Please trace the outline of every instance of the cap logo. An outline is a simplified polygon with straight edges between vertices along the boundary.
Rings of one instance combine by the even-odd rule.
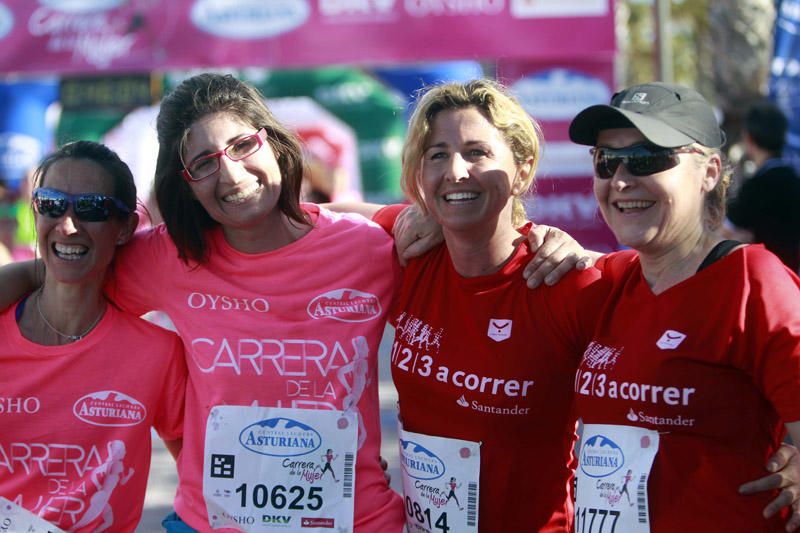
[[[630,100],[633,103],[645,104],[649,104],[649,102],[647,102],[647,93],[643,92],[638,92],[633,94]]]

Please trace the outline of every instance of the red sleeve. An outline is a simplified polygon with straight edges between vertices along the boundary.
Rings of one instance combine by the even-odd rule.
[[[410,204],[393,204],[391,205],[385,206],[378,210],[372,217],[372,221],[380,225],[389,235],[393,235],[393,228],[397,218],[402,211]]]
[[[744,323],[742,334],[744,338],[743,347],[739,354],[745,368],[751,372],[756,383],[785,422],[800,421],[800,280],[775,257],[761,249],[747,251],[747,275],[745,281],[746,301],[741,318]]]
[[[620,276],[625,275],[635,261],[638,257],[637,251],[629,250],[624,250],[603,255],[595,262],[595,267],[602,272],[604,276],[614,281],[618,280]]]

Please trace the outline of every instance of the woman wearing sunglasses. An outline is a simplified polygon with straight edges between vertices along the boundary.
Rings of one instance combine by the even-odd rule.
[[[576,531],[672,532],[677,531],[783,531],[780,515],[765,521],[762,512],[771,499],[770,510],[790,505],[795,512],[786,529],[799,526],[797,485],[783,491],[769,490],[744,496],[740,493],[790,484],[778,474],[740,488],[743,482],[762,476],[764,460],[779,448],[786,431],[796,444],[800,438],[800,284],[798,278],[762,247],[721,240],[716,231],[724,215],[724,197],[731,176],[719,149],[725,143],[711,106],[694,90],[671,84],[653,83],[635,86],[616,94],[609,105],[595,105],[580,112],[569,127],[572,141],[591,146],[595,169],[594,189],[601,212],[620,243],[634,250],[607,255],[598,265],[612,286],[575,378],[576,409],[584,424],[577,472]],[[626,471],[632,474],[626,489],[636,496],[630,502],[620,497]]]
[[[135,531],[142,511],[151,455],[151,427],[155,428],[175,454],[180,447],[187,373],[181,343],[175,335],[116,309],[103,294],[103,284],[118,248],[129,240],[137,224],[135,186],[130,170],[111,150],[97,143],[83,141],[69,144],[47,157],[36,171],[33,198],[38,249],[46,270],[42,286],[0,315],[0,375],[4,376],[0,407],[0,495],[13,503],[3,503],[3,515],[14,515],[13,523],[3,522],[3,530],[16,531],[40,530],[45,520],[65,531]]]
[[[347,531],[401,531],[403,520],[400,498],[387,484],[379,461],[380,427],[377,393],[377,350],[398,275],[390,239],[382,229],[353,216],[336,215],[298,201],[303,169],[302,149],[296,137],[273,117],[256,89],[230,76],[201,74],[185,80],[163,100],[157,122],[159,145],[155,185],[157,200],[165,224],[135,236],[118,259],[109,291],[124,309],[140,314],[152,310],[166,311],[177,329],[186,349],[189,378],[186,397],[185,437],[178,463],[179,482],[174,513],[163,522],[168,531],[263,531],[321,527]],[[322,476],[319,455],[329,448],[336,451],[330,465],[334,476]]]
[[[404,151],[404,188],[415,203],[441,223],[446,242],[407,264],[399,299],[391,314],[396,328],[392,357],[393,375],[400,397],[402,471],[409,528],[449,526],[458,531],[570,531],[572,507],[568,494],[574,419],[569,416],[575,371],[608,291],[608,284],[594,282],[597,272],[574,273],[558,285],[528,292],[520,272],[532,256],[525,250],[523,235],[529,232],[519,198],[532,184],[539,153],[539,135],[535,123],[501,86],[486,80],[432,87],[420,100],[412,118]],[[398,241],[418,231],[397,217],[398,206],[347,205],[394,229]],[[798,465],[786,465],[794,450],[783,448],[770,459],[783,469],[777,477],[789,484]],[[616,479],[615,502],[630,491],[623,470]],[[443,484],[434,467],[457,475],[458,483]],[[525,493],[518,490],[520,479],[533,479],[537,480]],[[752,486],[760,490],[772,489],[771,481],[761,479]]]
[[[378,226],[352,215],[339,215],[298,201],[303,169],[302,151],[294,135],[273,118],[256,89],[229,76],[202,74],[186,80],[163,100],[157,124],[159,143],[155,191],[165,225],[137,235],[118,258],[110,291],[125,309],[138,313],[159,309],[170,315],[185,345],[190,376],[186,401],[186,436],[179,462],[179,482],[174,513],[163,523],[169,531],[252,530],[319,527],[368,532],[401,531],[405,516],[399,496],[388,487],[379,462],[380,428],[376,365],[378,345],[400,276],[390,237]],[[27,268],[14,274],[13,266],[4,272],[13,283],[0,284],[6,290],[32,282]],[[335,476],[321,476],[320,450],[336,450],[330,466]]]

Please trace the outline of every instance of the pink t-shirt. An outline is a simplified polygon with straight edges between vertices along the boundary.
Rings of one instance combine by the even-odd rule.
[[[312,205],[304,205],[315,225],[302,239],[269,253],[242,254],[227,244],[219,227],[207,233],[211,259],[201,266],[188,266],[181,262],[164,226],[137,235],[117,258],[114,298],[138,314],[155,308],[169,314],[185,344],[190,377],[186,404],[186,436],[179,464],[179,485],[175,503],[176,511],[187,524],[201,531],[210,531],[202,490],[206,422],[212,406],[229,405],[343,410],[348,404],[356,406],[362,423],[356,464],[355,531],[401,531],[404,521],[401,498],[387,485],[379,464],[380,432],[377,368],[377,350],[400,274],[393,252],[392,239],[379,227],[358,216],[334,214]],[[367,365],[355,365],[357,338],[364,337],[368,347]]]
[[[151,456],[151,425],[167,441],[182,436],[183,407],[187,374],[181,343],[175,335],[110,307],[96,328],[82,340],[62,346],[45,346],[33,343],[22,336],[15,322],[15,306],[0,314],[0,373],[2,384],[0,406],[0,494],[66,531],[91,532],[105,524],[104,531],[134,532],[141,515]]]

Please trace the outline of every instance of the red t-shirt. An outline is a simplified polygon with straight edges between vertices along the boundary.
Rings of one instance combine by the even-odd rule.
[[[594,324],[592,316],[602,300],[597,271],[573,272],[555,286],[528,290],[521,272],[532,256],[523,241],[510,261],[496,274],[468,279],[457,274],[444,244],[410,263],[405,270],[401,294],[391,315],[396,331],[392,354],[392,373],[399,395],[401,417],[405,428],[414,432],[481,442],[479,525],[480,531],[568,531],[573,507],[568,492],[570,486],[575,421],[571,414],[573,377],[579,358]]]
[[[784,433],[783,423],[800,420],[800,280],[760,246],[750,246],[736,251],[661,294],[654,295],[643,276],[636,253],[622,252],[606,256],[598,265],[614,287],[599,320],[594,338],[583,358],[575,382],[577,413],[585,423],[635,426],[658,431],[660,443],[648,481],[649,512],[652,532],[699,531],[784,531],[782,517],[766,521],[760,513],[777,492],[743,497],[736,492],[740,484],[766,475],[765,462],[779,445]]]

